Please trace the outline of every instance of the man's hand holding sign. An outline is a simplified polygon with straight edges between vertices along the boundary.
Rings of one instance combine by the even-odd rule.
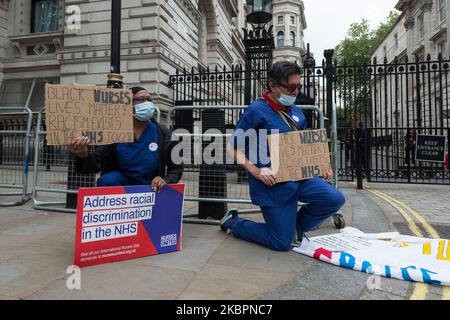
[[[291,132],[282,134],[270,135],[268,139],[270,152],[271,156],[272,172],[276,174],[276,182],[300,181],[319,176],[329,179],[334,175],[331,169],[327,135],[326,130],[322,130],[308,130]]]

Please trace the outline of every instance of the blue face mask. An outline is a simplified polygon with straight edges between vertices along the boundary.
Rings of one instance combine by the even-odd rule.
[[[284,94],[280,94],[282,95],[278,98],[279,103],[284,106],[287,107],[288,107],[294,104],[296,100],[296,96],[292,96]]]
[[[134,106],[135,110],[134,118],[139,121],[144,122],[149,121],[152,117],[156,109],[156,108],[153,103],[153,102],[146,101],[146,102],[139,104],[138,104]]]

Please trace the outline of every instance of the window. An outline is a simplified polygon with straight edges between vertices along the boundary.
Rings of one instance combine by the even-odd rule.
[[[283,47],[284,45],[284,32],[280,31],[279,33],[278,31],[277,38],[277,47]]]
[[[290,34],[290,38],[289,40],[290,46],[295,47],[296,39],[295,32],[291,32]]]
[[[284,19],[283,16],[278,16],[278,24],[283,24]]]
[[[439,43],[438,42],[437,49],[437,53],[440,54],[441,54],[443,60],[444,58],[444,61],[447,57],[446,56],[446,42],[444,41]]]
[[[398,40],[398,36],[397,32],[394,36],[394,46],[395,50],[398,50],[399,46]]]
[[[424,15],[422,14],[420,15],[419,15],[417,19],[418,29],[418,40],[420,40],[424,38]]]
[[[439,21],[441,22],[445,20],[446,18],[446,1],[444,0],[438,0],[438,5]]]
[[[294,16],[290,16],[290,23],[293,25],[295,25],[295,17]]]
[[[32,3],[31,31],[32,33],[47,32],[58,31],[59,27],[59,11],[58,0],[33,0]]]
[[[423,51],[422,52],[415,54],[415,61],[418,62],[423,62],[425,58],[425,55]]]

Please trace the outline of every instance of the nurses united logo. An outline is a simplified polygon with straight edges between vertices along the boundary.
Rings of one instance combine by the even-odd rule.
[[[152,152],[154,152],[158,150],[158,144],[154,143],[151,143],[149,146],[149,150]]]
[[[293,117],[293,120],[298,123],[300,120],[295,114]]]

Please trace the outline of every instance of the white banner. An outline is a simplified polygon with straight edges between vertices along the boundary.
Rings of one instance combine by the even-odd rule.
[[[304,238],[300,247],[294,248],[295,252],[306,255],[325,262],[342,267],[391,278],[417,282],[422,282],[439,285],[450,285],[450,240],[420,238],[401,235],[397,232],[370,234],[364,233],[354,228],[345,228],[338,234],[315,237],[308,239]]]

